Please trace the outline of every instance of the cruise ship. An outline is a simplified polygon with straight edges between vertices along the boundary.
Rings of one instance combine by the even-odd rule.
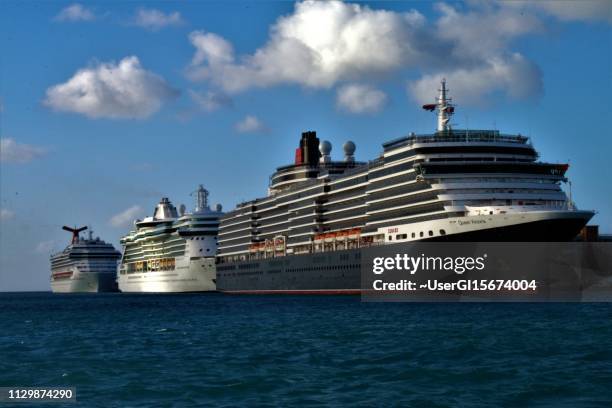
[[[134,293],[146,292],[159,293],[192,292],[215,291],[215,257],[217,249],[217,236],[219,225],[219,219],[222,214],[220,204],[212,211],[208,204],[208,192],[201,184],[194,193],[196,200],[195,209],[191,212],[185,212],[185,206],[180,206],[178,211],[166,196],[157,205],[152,216],[134,222],[135,229],[121,239],[123,250],[117,281],[120,291]]]
[[[64,226],[62,229],[73,233],[71,243],[61,252],[51,255],[51,275],[50,282],[53,293],[90,292],[110,292],[117,291],[116,276],[118,261],[121,255],[111,244],[105,242],[98,237],[93,238],[93,232],[89,230],[89,235],[87,239],[80,238],[80,233],[88,229],[87,227],[75,228]]]
[[[217,277],[218,290],[231,293],[331,293],[360,292],[360,252],[364,247],[421,241],[571,241],[592,217],[593,211],[580,211],[562,189],[569,165],[542,162],[529,137],[519,134],[504,134],[496,130],[454,129],[449,122],[456,108],[447,94],[446,82],[442,81],[435,103],[424,105],[423,109],[437,113],[437,130],[431,134],[417,135],[413,133],[384,143],[382,154],[374,160],[366,162],[355,161],[355,144],[349,141],[344,144],[344,160],[331,160],[331,143],[318,140],[315,132],[303,132],[293,164],[279,167],[271,177],[267,196],[240,204],[220,220]]]

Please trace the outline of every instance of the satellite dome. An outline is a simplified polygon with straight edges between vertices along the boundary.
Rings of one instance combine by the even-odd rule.
[[[319,150],[322,155],[328,155],[331,153],[332,147],[331,143],[329,141],[323,140],[319,145]]]
[[[345,155],[350,156],[352,156],[354,153],[356,149],[356,145],[351,141],[346,141],[348,142],[344,143],[343,148]]]

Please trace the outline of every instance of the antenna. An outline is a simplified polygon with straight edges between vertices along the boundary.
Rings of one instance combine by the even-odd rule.
[[[79,238],[79,233],[83,231],[88,229],[88,227],[86,226],[79,228],[76,227],[72,228],[63,225],[62,229],[71,232],[73,234],[71,242],[72,244],[76,244],[78,242]]]
[[[441,86],[439,90],[439,95],[437,99],[435,104],[426,104],[421,107],[426,110],[433,112],[435,110],[437,110],[437,116],[438,120],[437,129],[438,132],[446,131],[450,131],[451,127],[449,122],[451,117],[454,113],[454,106],[451,102],[452,99],[447,97],[446,79],[444,77],[441,81]]]
[[[571,180],[568,179],[569,193],[569,209],[575,209],[575,205],[573,201],[572,187],[572,183]]]

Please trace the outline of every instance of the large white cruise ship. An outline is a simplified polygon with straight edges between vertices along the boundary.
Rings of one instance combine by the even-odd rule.
[[[162,198],[152,216],[135,221],[135,229],[121,239],[123,252],[117,280],[120,291],[133,293],[144,292],[160,293],[167,292],[195,292],[214,291],[216,287],[215,257],[217,248],[217,236],[221,206],[217,205],[215,210],[211,210],[208,205],[208,191],[200,185],[195,194],[196,206],[193,212],[187,213],[182,205],[179,214],[168,198]]]
[[[497,130],[453,129],[449,121],[455,109],[447,95],[446,82],[442,81],[435,103],[424,105],[424,109],[438,113],[436,133],[421,135],[412,134],[384,143],[382,155],[368,163],[354,160],[355,145],[351,142],[344,143],[344,160],[331,160],[331,143],[319,140],[314,132],[305,132],[296,151],[294,164],[279,167],[272,176],[266,197],[242,203],[223,217],[220,224],[217,275],[217,289],[226,292],[317,292],[357,291],[360,286],[360,248],[382,245],[422,241],[571,241],[592,217],[595,212],[578,210],[562,189],[568,165],[542,162],[529,137],[501,133]]]
[[[117,291],[116,278],[116,272],[120,253],[110,244],[105,242],[98,237],[94,238],[90,229],[88,239],[82,239],[79,234],[88,227],[74,228],[64,226],[63,229],[73,234],[71,244],[61,252],[51,255],[51,275],[50,282],[53,293],[90,292],[110,292]]]

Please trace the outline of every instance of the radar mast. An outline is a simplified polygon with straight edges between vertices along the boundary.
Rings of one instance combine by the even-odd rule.
[[[201,212],[209,209],[208,204],[208,197],[209,193],[200,183],[197,190],[191,194],[193,196],[195,193],[195,212]]]
[[[447,97],[446,79],[444,77],[441,81],[441,87],[438,89],[439,93],[435,104],[429,104],[423,105],[423,109],[430,111],[437,110],[437,117],[438,121],[437,126],[437,132],[446,132],[451,131],[450,119],[454,112],[454,106],[451,102],[452,99]]]

